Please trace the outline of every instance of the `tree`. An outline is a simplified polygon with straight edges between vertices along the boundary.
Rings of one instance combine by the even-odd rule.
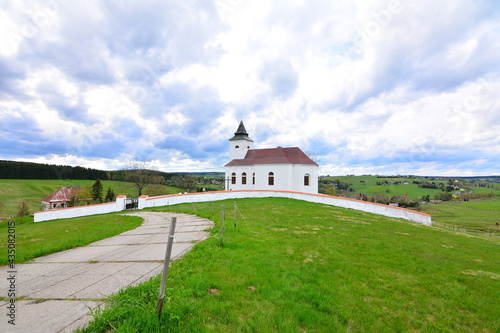
[[[149,161],[139,161],[135,160],[129,162],[126,168],[125,175],[125,181],[131,182],[138,192],[138,196],[141,196],[146,188],[151,184],[164,184],[165,182],[164,177],[160,176],[158,171],[153,167]]]
[[[183,190],[188,191],[196,189],[196,178],[192,176],[188,175],[177,175],[171,178],[173,185]]]
[[[94,201],[102,203],[103,201],[103,186],[99,178],[98,178],[92,187],[92,198]]]
[[[115,201],[116,196],[113,190],[109,187],[108,186],[108,190],[105,198],[105,202],[110,202]]]
[[[30,214],[30,211],[28,203],[24,200],[23,199],[18,208],[18,211],[17,216],[20,217],[25,216]]]
[[[69,202],[69,207],[76,207],[78,204],[78,198],[76,193],[75,193],[71,195]]]
[[[326,190],[326,194],[331,196],[335,196],[337,194],[336,191],[336,190],[334,186],[328,186]]]
[[[442,192],[438,193],[435,193],[434,198],[435,200],[450,201],[452,198],[452,194],[449,192]]]
[[[312,151],[306,151],[305,154],[314,162],[318,164],[319,164],[320,160],[316,154]]]

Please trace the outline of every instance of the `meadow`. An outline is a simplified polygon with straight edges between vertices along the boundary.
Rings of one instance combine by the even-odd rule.
[[[432,178],[418,177],[412,178],[396,177],[368,176],[339,176],[325,177],[324,180],[329,181],[333,181],[337,180],[351,184],[350,187],[354,190],[350,195],[355,196],[361,193],[367,196],[374,196],[377,194],[381,194],[390,197],[398,195],[404,198],[406,197],[410,200],[417,200],[428,194],[432,200],[435,194],[442,191],[438,189],[419,188],[418,184],[413,184],[413,181],[421,182],[436,183],[448,183],[448,178]],[[492,192],[499,196],[500,196],[500,185],[496,183],[496,188],[487,188],[470,186],[469,189],[477,193],[488,193]],[[391,182],[407,182],[410,184],[399,184],[377,185],[377,182],[383,183],[384,181]],[[467,181],[462,179],[458,179],[465,184]]]
[[[442,202],[438,204],[429,203],[421,205],[421,211],[432,216],[433,224],[437,226],[444,224],[450,226],[454,226],[470,230],[479,231],[493,235],[500,236],[500,198],[493,198],[489,199],[481,199],[471,200],[466,202],[462,201],[458,201]]]
[[[28,204],[31,212],[35,212],[41,210],[41,200],[55,191],[64,186],[70,185],[83,187],[88,186],[92,186],[96,180],[36,180],[26,179],[20,180],[4,179],[0,179],[0,220],[16,216],[20,204],[24,199]],[[130,197],[138,197],[137,193],[132,183],[113,181],[101,181],[103,185],[104,197],[108,188],[112,189],[116,195],[126,195]],[[179,189],[164,186],[169,193],[178,193]]]
[[[212,203],[168,207],[172,211],[197,214],[216,221],[211,238],[197,245],[180,260],[173,263],[167,283],[167,296],[160,321],[155,314],[160,276],[136,287],[123,290],[109,299],[105,309],[94,311],[95,320],[83,332],[352,332],[500,332],[500,287],[499,242],[357,211],[288,199],[269,198],[216,202],[216,208],[225,203],[226,211],[223,245],[220,238],[221,221],[219,211],[212,216]],[[237,207],[237,221],[234,227],[233,212],[234,203]]]

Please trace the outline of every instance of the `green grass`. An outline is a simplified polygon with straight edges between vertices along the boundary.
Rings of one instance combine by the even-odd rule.
[[[410,178],[388,178],[373,176],[331,176],[324,179],[331,181],[338,180],[349,183],[354,192],[350,193],[354,196],[360,193],[369,196],[373,196],[376,194],[382,194],[391,197],[396,195],[407,196],[409,200],[419,199],[423,196],[429,195],[432,199],[436,193],[442,192],[438,189],[428,189],[418,187],[418,184],[413,184],[413,181],[443,183],[448,184],[448,178],[437,178],[432,180],[429,178],[420,177]],[[500,196],[500,191],[497,183],[495,189],[490,188],[470,187],[475,193],[488,193],[492,192]],[[408,185],[403,184],[391,185],[375,185],[379,182],[385,182],[383,181],[394,182],[408,182]]]
[[[482,231],[495,234],[500,234],[500,226],[495,225],[500,222],[500,199],[496,198],[494,199],[475,199],[467,202],[461,201],[443,202],[436,204],[426,204],[421,206],[421,211],[431,215],[434,223],[463,227],[472,230]]]
[[[16,216],[19,205],[23,199],[27,201],[30,209],[33,212],[41,210],[41,201],[42,199],[63,186],[71,185],[84,187],[91,186],[96,182],[93,180],[22,180],[0,179],[0,220]],[[103,195],[105,195],[109,186],[114,191],[116,195],[126,195],[130,197],[138,197],[137,191],[133,188],[133,184],[124,182],[112,181],[102,181],[104,191]],[[165,187],[171,194],[180,193],[179,189],[171,187]]]
[[[167,283],[167,296],[161,319],[157,319],[155,313],[160,277],[155,278],[139,286],[123,290],[109,300],[104,311],[95,311],[96,318],[84,332],[366,332],[500,332],[500,268],[498,256],[499,243],[451,233],[443,230],[357,211],[287,199],[246,199],[236,201],[239,211],[237,227],[233,227],[233,201],[217,202],[227,204],[224,246],[219,246],[220,216],[218,212],[211,218],[217,222],[211,238],[199,244],[181,260],[173,263]],[[196,214],[207,217],[211,216],[211,204],[196,204]],[[178,212],[195,213],[192,204],[169,207]]]
[[[16,223],[15,231],[16,241],[16,263],[20,263],[45,255],[88,244],[92,242],[116,235],[123,232],[136,228],[141,224],[143,219],[138,217],[117,215],[105,215],[66,219],[34,223],[32,218],[26,217],[13,219]],[[8,228],[7,221],[0,222],[0,248],[4,250],[0,252],[0,265],[7,265]]]

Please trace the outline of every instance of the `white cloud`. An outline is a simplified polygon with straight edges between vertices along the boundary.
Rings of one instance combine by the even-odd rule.
[[[0,137],[12,140],[8,148],[0,148],[0,158],[77,163],[114,168],[130,156],[136,155],[155,160],[161,170],[222,170],[227,158],[227,143],[242,118],[257,147],[299,146],[320,156],[323,173],[431,173],[435,174],[498,173],[500,138],[500,106],[497,98],[500,88],[500,33],[498,19],[500,8],[495,1],[415,2],[397,1],[278,1],[218,0],[200,3],[173,1],[125,2],[117,1],[90,1],[73,5],[57,0],[48,3],[13,2],[0,5],[0,115],[4,125],[0,125]],[[31,136],[15,130],[21,122],[34,132]]]

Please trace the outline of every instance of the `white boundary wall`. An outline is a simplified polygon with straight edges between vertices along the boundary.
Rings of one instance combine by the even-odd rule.
[[[254,190],[240,190],[236,191],[227,191],[171,195],[154,197],[143,196],[139,197],[138,209],[188,203],[204,202],[243,198],[256,198],[277,197],[294,199],[334,206],[353,209],[395,218],[400,218],[430,226],[432,224],[430,215],[403,208],[396,207],[363,201],[317,194],[312,194],[300,192],[286,191]],[[121,211],[125,210],[125,196],[119,195],[115,202],[92,205],[58,209],[36,212],[34,215],[34,222],[39,222],[57,219],[70,218],[115,212]]]
[[[153,197],[149,197],[145,195],[139,197],[138,209],[179,204],[184,203],[191,203],[243,198],[254,198],[277,197],[288,198],[329,205],[358,210],[390,217],[400,218],[430,226],[432,224],[430,215],[403,208],[396,207],[363,201],[319,194],[312,194],[299,192],[287,191],[249,190],[239,190],[237,191],[229,191],[183,194]]]
[[[78,217],[98,214],[102,214],[114,212],[121,211],[125,209],[125,202],[126,196],[122,195],[117,197],[115,202],[74,207],[57,209],[44,211],[41,211],[34,213],[34,222],[40,222],[49,220]]]

